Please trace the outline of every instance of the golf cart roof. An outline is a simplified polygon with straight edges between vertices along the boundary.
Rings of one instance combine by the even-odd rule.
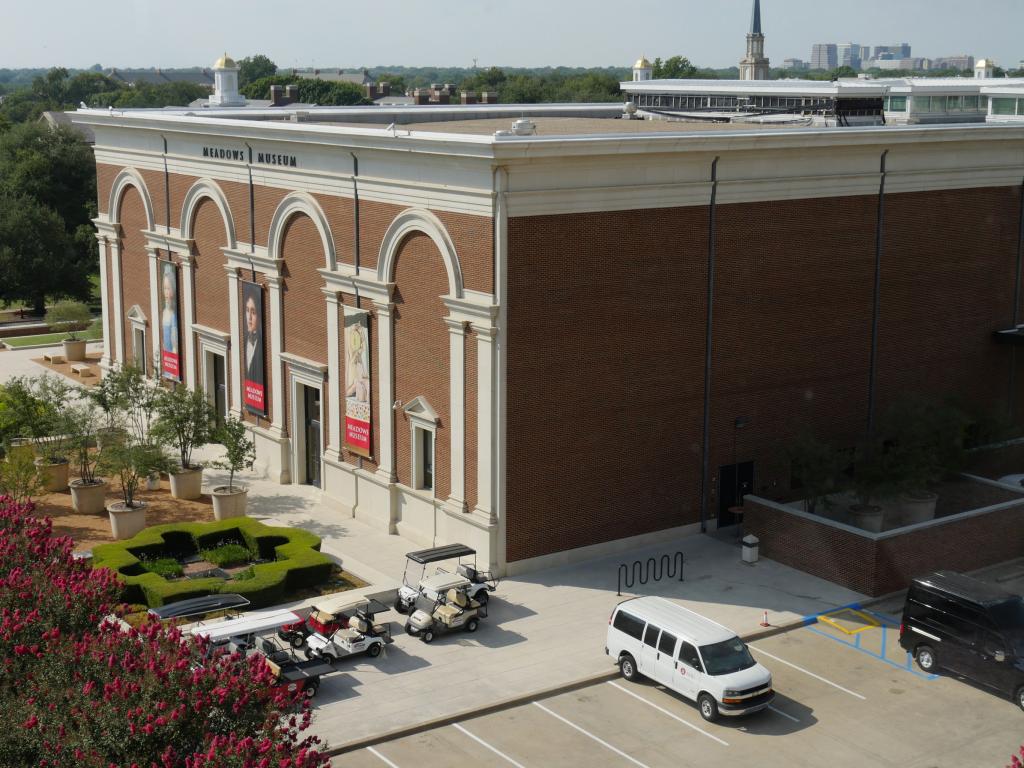
[[[420,588],[429,590],[440,593],[450,588],[457,587],[467,586],[471,584],[470,580],[463,576],[455,573],[444,573],[438,573],[424,579],[420,583]]]
[[[329,597],[318,602],[313,607],[314,611],[335,616],[342,613],[349,614],[359,611],[372,615],[386,611],[390,608],[377,600],[360,595],[350,596],[342,595]]]
[[[239,594],[216,594],[183,600],[147,610],[149,614],[161,620],[167,620],[175,618],[185,618],[207,614],[215,611],[247,607],[251,602]]]
[[[272,611],[251,612],[240,617],[206,623],[199,623],[191,627],[189,631],[193,636],[207,637],[210,641],[215,643],[233,637],[259,633],[277,629],[285,625],[302,621],[296,613],[286,610],[270,610]]]
[[[454,558],[460,558],[466,556],[475,556],[475,550],[463,544],[451,544],[407,553],[406,558],[418,564],[426,564]]]

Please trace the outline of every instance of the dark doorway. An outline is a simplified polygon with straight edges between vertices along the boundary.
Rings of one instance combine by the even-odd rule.
[[[225,360],[224,356],[217,354],[211,354],[212,370],[214,404],[216,423],[218,427],[223,425],[227,412],[227,386]]]
[[[320,389],[303,385],[304,395],[305,474],[305,484],[321,488],[321,444]]]
[[[733,526],[740,522],[740,517],[728,510],[741,504],[743,496],[750,492],[754,486],[754,461],[720,467],[719,472],[719,486],[718,529]]]

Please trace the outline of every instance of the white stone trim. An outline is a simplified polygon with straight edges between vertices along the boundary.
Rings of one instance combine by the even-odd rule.
[[[184,321],[181,331],[184,348],[185,368],[185,384],[191,389],[195,389],[198,383],[197,376],[197,365],[195,339],[193,328],[195,317],[194,275],[194,262],[191,255],[181,258],[182,287],[181,292],[183,299],[182,313]]]
[[[152,323],[158,324],[161,316],[159,306],[159,294],[160,290],[159,279],[159,258],[156,250],[147,248],[149,259],[149,281]],[[151,361],[153,376],[158,379],[162,378],[161,342],[155,326],[152,341]]]
[[[328,411],[330,415],[329,422],[326,426],[327,438],[327,448],[325,452],[325,459],[328,455],[341,461],[341,424],[343,418],[341,392],[342,388],[340,350],[341,330],[339,326],[339,301],[336,291],[323,289],[325,300],[328,351],[327,392]]]
[[[505,573],[507,561],[507,436],[507,350],[506,336],[507,328],[508,242],[508,205],[506,193],[510,183],[509,174],[507,168],[497,168],[494,174],[494,290],[498,313],[495,321],[498,331],[494,389],[495,411],[494,459],[496,463],[494,497],[496,506],[493,511],[497,518],[497,529],[490,538],[492,545],[491,564],[498,573]]]
[[[253,250],[249,244],[239,243],[237,248],[221,248],[226,257],[228,266],[250,272],[254,271],[278,278],[281,274],[281,266],[284,260],[270,258],[267,247],[257,245]]]
[[[271,219],[268,236],[268,254],[271,259],[279,260],[283,258],[280,250],[282,244],[286,226],[293,216],[300,213],[308,216],[318,230],[326,259],[325,268],[331,270],[335,268],[337,260],[333,238],[326,215],[314,197],[307,192],[294,192],[285,196],[278,205]]]
[[[464,291],[465,298],[456,298],[452,296],[442,296],[442,300],[449,311],[449,318],[464,323],[473,323],[490,327],[498,316],[499,307],[495,304],[491,295],[472,291]]]
[[[127,357],[134,366],[136,358],[135,351],[135,331],[141,331],[143,335],[143,339],[142,356],[145,361],[146,354],[146,344],[148,340],[148,330],[149,324],[146,316],[142,309],[139,305],[133,305],[128,311],[126,317],[131,327],[132,332],[131,337],[132,355]]]
[[[394,268],[398,251],[405,237],[414,232],[421,232],[428,235],[434,243],[442,257],[448,277],[450,295],[456,298],[463,298],[463,282],[460,263],[453,243],[444,225],[437,216],[425,209],[407,209],[396,216],[387,229],[382,240],[378,259],[377,280],[379,284],[391,283],[394,278]]]
[[[309,481],[305,475],[306,455],[305,435],[302,427],[305,407],[304,398],[300,398],[300,385],[320,390],[320,407],[321,441],[323,436],[324,414],[324,387],[328,366],[307,359],[290,353],[280,353],[279,358],[288,365],[288,387],[292,428],[291,437],[291,481],[296,484]],[[324,471],[323,466],[323,450],[321,446],[321,487],[323,483]]]
[[[281,356],[284,347],[282,277],[266,275],[266,281],[269,297],[271,350],[269,362],[273,395],[270,432],[279,436],[287,436],[287,428],[284,418],[284,362]]]
[[[222,189],[214,180],[207,176],[196,181],[186,193],[183,201],[180,222],[180,230],[186,238],[194,238],[194,215],[200,201],[205,198],[211,199],[220,211],[225,227],[225,235],[228,248],[236,248],[235,228],[230,206]]]
[[[466,507],[465,478],[465,422],[466,418],[465,399],[465,322],[447,317],[445,321],[449,329],[450,345],[449,377],[450,381],[450,417],[449,421],[450,441],[450,488],[448,503],[455,508],[464,511]]]
[[[423,498],[432,500],[436,497],[437,477],[437,446],[436,435],[439,418],[435,410],[424,397],[418,396],[402,408],[409,420],[411,473],[412,487],[408,489]],[[430,434],[433,453],[432,469],[433,475],[430,489],[423,488],[423,479],[424,461],[422,448],[417,433],[422,431]]]
[[[111,354],[113,341],[110,337],[110,327],[109,323],[111,310],[109,303],[108,291],[109,287],[108,281],[109,277],[107,265],[109,254],[109,240],[105,234],[97,233],[96,237],[99,248],[99,280],[101,296],[101,322],[103,331],[104,345],[100,365],[102,370],[109,370],[112,359]]]
[[[214,374],[214,370],[209,358],[214,354],[223,357],[225,366],[225,376],[230,369],[230,334],[198,324],[193,324],[192,329],[198,349],[198,364],[201,373],[202,387],[208,401],[212,407],[216,407],[216,398]],[[229,416],[231,412],[231,387],[226,391],[227,399],[226,405]]]
[[[381,283],[376,280],[376,272],[357,275],[352,265],[338,264],[336,270],[319,269],[318,271],[324,279],[327,289],[358,298],[367,299],[374,302],[390,303],[395,284],[390,282]]]
[[[146,248],[151,249],[158,249],[167,251],[184,259],[193,257],[194,241],[188,238],[181,237],[177,229],[169,227],[167,231],[146,230],[142,232],[146,239]]]
[[[374,301],[377,319],[377,344],[378,382],[377,386],[379,394],[378,413],[379,420],[378,431],[378,473],[385,482],[393,483],[397,480],[394,463],[395,447],[394,414],[394,396],[393,359],[394,307],[392,303]]]
[[[230,337],[228,365],[230,366],[232,385],[229,389],[229,411],[237,417],[241,418],[243,407],[243,385],[240,356],[235,350],[239,349],[241,334],[241,326],[238,278],[237,270],[232,266],[226,264],[224,268],[228,277],[228,292]]]
[[[121,198],[128,186],[135,186],[139,192],[143,202],[147,221],[146,230],[153,230],[155,223],[152,201],[148,188],[140,173],[134,167],[126,167],[120,171],[112,184],[108,202],[107,217],[110,222],[119,222],[117,216]]]
[[[495,447],[494,424],[495,405],[494,401],[496,328],[473,325],[473,329],[477,340],[477,499],[474,511],[497,522],[494,500],[494,471]]]
[[[121,269],[120,239],[113,239],[110,244],[111,267],[114,308],[114,340],[115,344],[114,355],[115,360],[123,366],[125,362],[124,320],[123,295]]]

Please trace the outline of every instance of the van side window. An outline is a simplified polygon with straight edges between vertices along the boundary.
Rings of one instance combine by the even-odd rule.
[[[703,672],[703,667],[695,646],[687,642],[681,642],[678,656],[679,660],[696,670]]]
[[[677,638],[664,631],[661,634],[658,646],[659,651],[671,657],[674,652]]]
[[[643,641],[645,645],[656,649],[660,629],[652,624],[648,624],[646,630]]]
[[[616,615],[613,624],[615,628],[638,640],[642,639],[645,622],[621,610]]]
[[[994,656],[998,652],[1006,653],[1006,644],[998,635],[986,631],[983,635],[983,649],[984,653],[990,656]]]

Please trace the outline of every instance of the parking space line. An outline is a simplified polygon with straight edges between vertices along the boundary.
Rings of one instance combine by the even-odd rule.
[[[770,705],[768,707],[769,710],[790,720],[794,722],[799,723],[799,719]]]
[[[852,691],[812,672],[776,656],[756,646],[750,645],[754,650],[790,667],[806,674],[837,689],[862,700],[866,700],[866,697],[858,693]]]
[[[371,746],[372,747],[367,747],[367,751],[369,752],[378,758],[391,768],[400,768],[393,762],[387,758]]]
[[[617,748],[560,715],[554,712],[538,702],[534,701],[535,705],[552,716],[568,725],[574,729],[624,758],[640,768],[649,768],[649,767]]]
[[[725,746],[730,746],[727,742],[672,713],[658,705],[653,703],[613,681],[608,681],[609,684],[640,701],[685,725],[705,736]]]
[[[472,733],[458,723],[453,723],[452,726],[481,745],[502,758],[517,768],[525,768],[521,764],[485,741]]]

